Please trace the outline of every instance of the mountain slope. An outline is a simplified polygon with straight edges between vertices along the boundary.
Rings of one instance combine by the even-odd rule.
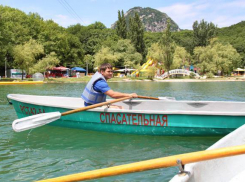
[[[165,13],[163,13],[155,9],[149,8],[150,7],[145,8],[139,7],[135,7],[130,9],[125,13],[125,18],[128,25],[129,19],[130,17],[134,17],[135,13],[137,12],[139,15],[142,22],[144,26],[146,31],[153,32],[161,32],[166,29],[167,25],[167,19],[170,18],[171,27],[171,31],[180,31],[180,29],[178,25]],[[110,27],[113,29],[116,27],[116,22]]]
[[[218,37],[221,41],[228,42],[234,47],[241,56],[242,58],[243,65],[245,65],[245,38],[244,40],[245,34],[245,21],[240,21],[242,22],[233,25],[229,27],[220,28],[218,31]]]

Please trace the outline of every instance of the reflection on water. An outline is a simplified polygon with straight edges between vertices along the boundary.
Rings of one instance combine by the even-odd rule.
[[[18,85],[0,86],[0,116],[1,120],[0,125],[0,164],[1,168],[0,175],[0,181],[31,181],[96,169],[161,157],[200,150],[204,150],[215,142],[221,137],[188,137],[144,136],[107,133],[55,127],[49,126],[45,126],[28,131],[16,133],[11,129],[11,123],[16,117],[13,107],[7,103],[6,95],[10,93],[14,93],[36,95],[52,95],[57,96],[80,97],[86,83],[78,83],[74,84],[54,84],[32,85]],[[130,82],[122,83],[118,82],[108,83],[113,90],[130,93],[135,92],[140,95],[151,96],[155,97],[160,96],[174,97],[179,100],[204,100],[245,101],[245,86],[244,82],[230,82],[192,83],[136,82]],[[173,168],[161,169],[106,178],[94,181],[168,181],[173,175],[178,172],[178,168],[174,167]]]

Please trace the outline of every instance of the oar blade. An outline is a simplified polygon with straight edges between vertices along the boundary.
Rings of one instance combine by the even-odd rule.
[[[61,117],[61,113],[59,112],[52,112],[48,113],[44,113],[31,116],[19,119],[14,120],[12,124],[12,127],[14,131],[19,132],[27,130],[41,126],[49,123],[59,119]]]
[[[158,96],[159,100],[164,100],[175,101],[176,100],[175,97],[159,97]]]

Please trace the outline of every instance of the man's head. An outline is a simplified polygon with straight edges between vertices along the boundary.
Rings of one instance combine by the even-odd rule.
[[[112,66],[108,63],[106,63],[102,64],[99,68],[99,72],[104,76],[106,80],[112,78],[113,74]]]

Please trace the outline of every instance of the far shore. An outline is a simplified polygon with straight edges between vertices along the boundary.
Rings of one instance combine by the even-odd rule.
[[[245,81],[245,78],[241,79],[181,79],[183,80],[179,79],[175,79],[163,80],[155,80],[153,81],[162,82],[228,82],[241,81]]]
[[[108,80],[108,82],[152,82],[150,81],[155,82],[238,82],[245,81],[245,77],[231,77],[215,78],[197,79],[179,78],[173,78],[161,80],[162,79],[154,79],[138,78],[140,79],[134,78],[116,78],[118,77]],[[83,78],[58,78],[46,79],[45,78],[44,83],[82,83],[87,82],[89,81],[91,77],[85,77]]]
[[[155,79],[149,79],[145,77],[135,77],[137,78],[131,77],[114,77],[108,80],[108,82],[240,82],[245,81],[245,77],[243,76],[238,76],[236,77],[222,77],[208,78],[202,79],[204,78],[195,79],[191,79],[187,77],[186,78],[182,77],[178,78],[167,78],[163,80],[154,78]],[[74,77],[65,78],[67,77],[55,78],[44,78],[46,79],[42,82],[45,83],[87,83],[91,78],[91,76],[86,76],[78,78]],[[9,79],[2,79],[1,78],[0,83],[7,82],[5,83],[18,82],[28,82],[30,83],[34,80],[32,79],[24,79],[26,80],[16,79],[18,80],[11,79],[7,78]]]

